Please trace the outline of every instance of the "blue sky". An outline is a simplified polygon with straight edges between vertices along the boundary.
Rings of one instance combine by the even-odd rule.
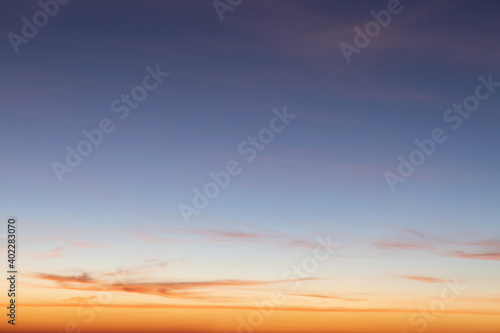
[[[500,91],[494,92],[455,132],[443,120],[443,112],[475,92],[479,75],[499,81],[498,3],[493,1],[425,1],[403,2],[404,10],[348,64],[338,44],[353,41],[355,26],[362,26],[371,19],[370,10],[386,9],[387,1],[330,2],[326,1],[245,1],[220,22],[210,1],[106,1],[71,1],[16,54],[6,37],[0,45],[1,101],[1,201],[4,214],[18,216],[26,274],[103,274],[119,267],[168,262],[170,274],[154,270],[147,279],[167,276],[178,281],[232,279],[276,279],[284,268],[303,257],[314,247],[316,237],[330,234],[340,244],[338,266],[331,264],[315,273],[317,277],[360,280],[346,284],[346,292],[376,290],[375,294],[396,296],[399,290],[411,291],[398,276],[423,276],[443,279],[457,275],[477,286],[477,294],[487,294],[479,285],[484,282],[498,297],[499,270],[492,265],[499,259],[499,121]],[[397,170],[399,154],[406,157],[415,147],[414,140],[428,138],[435,127],[444,128],[449,138],[394,192],[390,192],[383,173]],[[243,171],[187,225],[177,207],[182,203],[191,204],[194,187],[201,188],[210,181],[209,172],[223,170],[230,159],[240,161]],[[96,128],[103,117],[111,119],[116,128],[60,183],[50,165],[54,161],[64,162],[66,145],[74,147],[84,138],[81,131]],[[111,111],[111,102],[141,83],[149,65],[170,73],[124,121]],[[252,162],[246,162],[236,149],[240,143],[269,125],[274,108],[297,115]],[[6,1],[0,15],[3,34],[21,30],[21,18],[40,10],[36,2]],[[383,279],[384,287],[373,283],[373,279]],[[320,290],[323,282],[307,287]]]

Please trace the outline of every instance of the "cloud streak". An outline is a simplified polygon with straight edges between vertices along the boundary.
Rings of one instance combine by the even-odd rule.
[[[233,298],[216,296],[211,293],[216,290],[238,290],[250,288],[278,284],[300,281],[311,280],[315,278],[292,279],[286,280],[269,280],[265,281],[255,280],[228,280],[206,281],[174,282],[126,282],[108,283],[103,280],[98,280],[91,278],[89,274],[85,273],[78,276],[67,276],[39,273],[32,276],[39,279],[52,281],[57,283],[59,288],[86,291],[104,291],[143,294],[180,299],[185,299],[208,300],[212,301],[221,300],[238,300],[237,296]]]
[[[500,260],[500,251],[492,252],[470,253],[465,252],[456,250],[445,255],[447,256],[460,258],[469,259],[489,260],[493,260],[497,261]]]
[[[84,273],[79,276],[65,276],[50,274],[46,274],[40,273],[34,276],[39,279],[48,280],[60,283],[62,284],[67,283],[91,283],[95,282],[88,274]]]
[[[172,242],[199,242],[200,240],[208,242],[219,243],[229,242],[234,243],[243,243],[266,244],[274,245],[277,244],[288,247],[313,249],[317,247],[317,243],[304,238],[289,234],[284,232],[280,232],[266,229],[262,232],[253,232],[231,229],[226,230],[204,229],[189,229],[166,227],[151,227],[152,230],[147,230],[148,226],[141,226],[140,230],[137,228],[131,230],[127,230],[126,233],[136,236],[149,243],[158,244]],[[191,238],[171,238],[172,234],[184,235]],[[167,233],[169,236],[163,236],[162,233]]]
[[[437,278],[422,276],[401,276],[401,278],[407,279],[420,282],[431,283],[442,283],[446,282],[446,280]]]
[[[397,236],[387,236],[373,242],[373,246],[381,250],[398,251],[407,250],[420,251],[424,251],[434,255],[467,259],[488,260],[500,261],[500,241],[495,239],[484,239],[480,240],[474,239],[470,240],[452,239],[450,235],[446,238],[431,236],[425,234],[414,230],[404,228],[404,233]],[[413,238],[408,238],[409,234]],[[457,249],[459,247],[466,249]]]

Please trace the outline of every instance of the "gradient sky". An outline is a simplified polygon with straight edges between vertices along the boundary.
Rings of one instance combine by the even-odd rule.
[[[245,318],[277,288],[288,297],[254,332],[418,332],[408,319],[439,296],[450,280],[468,287],[435,321],[428,321],[428,332],[471,332],[498,333],[500,326],[500,204],[500,154],[500,87],[455,131],[442,119],[445,111],[474,93],[480,75],[500,82],[499,1],[403,1],[403,10],[348,64],[338,44],[353,43],[355,26],[363,27],[372,18],[369,11],[387,9],[387,1],[245,1],[226,13],[221,23],[211,1],[70,1],[15,54],[7,36],[10,31],[20,35],[23,15],[31,19],[40,8],[36,1],[8,1],[1,3],[0,83],[1,193],[2,221],[13,215],[18,218],[19,268],[18,325],[14,328],[2,318],[1,332],[63,332],[67,322],[74,321],[82,332],[237,332],[238,318]],[[397,170],[399,154],[406,158],[416,148],[414,140],[430,138],[433,128],[443,128],[449,138],[392,193],[383,172]],[[64,163],[66,145],[75,148],[85,130],[96,128],[103,117],[111,119],[116,128],[60,183],[51,166],[54,161]],[[223,170],[231,159],[239,162],[243,170],[187,225],[178,209],[181,203],[191,204],[194,190],[211,181],[209,172]],[[147,68],[157,66],[170,73],[124,121],[112,112],[111,103],[141,84]],[[238,145],[268,126],[276,108],[297,115],[251,163],[238,153]],[[306,279],[293,275],[283,281],[283,273],[311,257],[318,245],[317,237],[330,238],[340,247]],[[6,292],[1,291],[1,305],[7,304]],[[112,301],[98,303],[104,292]]]

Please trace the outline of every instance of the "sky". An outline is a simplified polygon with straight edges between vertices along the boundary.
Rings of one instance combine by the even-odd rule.
[[[8,297],[9,281],[2,280],[0,302],[3,309],[16,299],[15,326],[4,309],[0,326],[2,332],[146,332],[371,333],[375,332],[498,333],[500,314],[500,244],[499,203],[500,85],[499,2],[491,0],[421,1],[234,0],[108,1],[5,1],[0,12],[0,104],[1,250],[2,266],[7,273],[7,219],[16,218],[16,297]]]

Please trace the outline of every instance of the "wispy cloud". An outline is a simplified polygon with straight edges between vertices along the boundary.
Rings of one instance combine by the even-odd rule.
[[[145,260],[144,264],[131,267],[122,267],[117,269],[117,271],[110,273],[106,273],[102,276],[127,276],[144,275],[152,272],[156,270],[163,270],[168,266],[169,262],[165,260],[154,259]]]
[[[96,249],[110,249],[110,247],[88,242],[80,241],[73,241],[58,237],[52,238],[57,241],[66,243],[66,244],[58,246],[52,250],[45,252],[39,253],[35,255],[32,255],[33,258],[38,259],[46,259],[59,258],[64,257],[64,252],[69,248],[73,247],[73,248]]]
[[[387,250],[430,250],[434,248],[428,245],[415,242],[408,241],[408,242],[385,240],[379,240],[374,243],[375,246],[380,249]]]
[[[351,298],[335,296],[322,295],[310,294],[293,294],[291,295],[298,296],[316,298],[327,299],[344,301],[355,302],[367,300],[363,298]]]
[[[462,251],[455,250],[446,254],[446,256],[462,258],[469,259],[491,260],[496,260],[496,261],[500,260],[500,251],[491,252],[469,253]]]
[[[96,249],[109,249],[112,247],[106,246],[104,246],[100,244],[82,241],[75,241],[59,238],[55,238],[58,240],[65,242],[70,245],[74,247],[91,249],[95,248]]]
[[[411,313],[415,311],[414,309],[376,308],[341,308],[337,307],[333,308],[327,307],[309,307],[281,306],[274,309],[277,311],[305,312],[350,313]],[[160,304],[101,304],[99,306],[111,308],[143,309],[228,309],[233,310],[237,309],[246,310],[255,310],[255,306],[248,306],[214,305],[182,305]],[[496,311],[472,310],[465,309],[463,310],[444,310],[443,313],[450,314],[479,315],[484,315],[499,316],[500,312]],[[55,303],[51,304],[27,304],[24,306],[37,307],[59,307],[62,305]],[[67,306],[81,306],[78,304],[73,304]]]
[[[412,280],[420,282],[431,283],[442,283],[446,282],[446,280],[437,278],[422,276],[401,276],[401,278]]]
[[[316,242],[308,239],[283,232],[266,229],[261,229],[258,231],[244,231],[233,228],[224,230],[210,229],[191,229],[167,227],[158,227],[142,226],[139,228],[134,228],[125,232],[140,238],[146,242],[155,244],[173,242],[194,242],[198,243],[200,240],[205,242],[222,243],[228,242],[235,243],[269,244],[273,245],[277,244],[288,247],[304,248],[311,249],[317,246]],[[173,238],[172,235],[182,236]]]
[[[490,260],[500,260],[500,241],[496,239],[463,239],[463,234],[462,237],[451,235],[446,237],[432,236],[412,229],[404,228],[402,234],[384,237],[373,242],[373,246],[382,250],[391,250],[396,251],[407,250],[424,251],[434,255],[450,257],[454,257],[467,259]],[[462,249],[457,249],[459,247]]]
[[[113,292],[118,292],[144,294],[180,299],[190,299],[215,301],[226,300],[238,300],[238,297],[224,297],[212,293],[217,290],[240,290],[243,288],[249,288],[300,281],[311,280],[315,280],[312,278],[281,280],[228,280],[204,281],[158,282],[134,282],[126,281],[115,283],[109,283],[104,280],[98,280],[91,278],[89,274],[85,273],[78,276],[68,276],[38,273],[32,276],[39,279],[52,281],[57,283],[57,288],[86,291],[100,291],[105,290]]]
[[[61,245],[54,249],[47,252],[40,253],[36,255],[33,256],[34,258],[39,259],[60,258],[63,257],[63,252],[65,251],[66,247],[67,246]]]
[[[64,302],[74,303],[78,303],[80,304],[82,303],[86,303],[91,301],[95,301],[97,298],[97,296],[91,296],[87,297],[73,297],[66,299],[61,300]]]
[[[67,283],[91,283],[95,282],[88,274],[84,273],[78,276],[64,276],[60,275],[48,274],[38,273],[40,274],[35,275],[35,277],[40,279],[54,281],[62,284]]]

